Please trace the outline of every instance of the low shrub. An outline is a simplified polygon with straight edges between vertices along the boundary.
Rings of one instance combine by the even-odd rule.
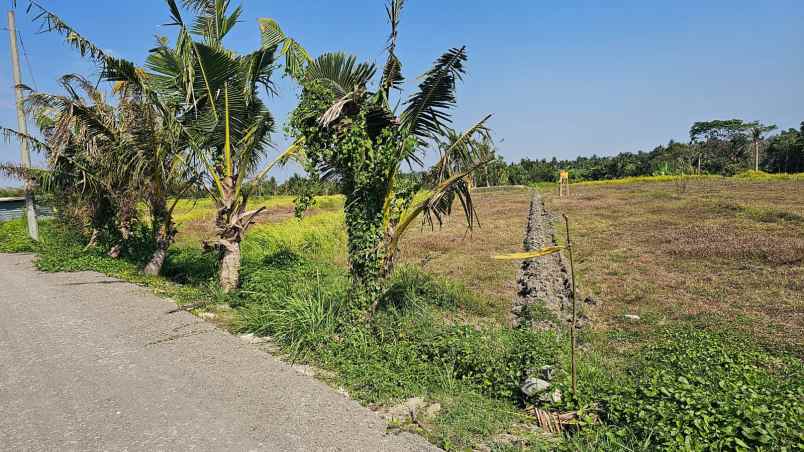
[[[17,219],[0,222],[0,253],[14,253],[31,252],[35,251],[35,243],[29,238],[26,224],[24,219]]]
[[[395,274],[381,302],[381,306],[385,307],[392,306],[403,309],[420,307],[424,305],[434,306],[445,309],[462,309],[476,312],[483,303],[478,297],[463,286],[448,279],[435,276],[427,273],[416,267],[408,265],[400,265]]]
[[[694,450],[799,450],[804,448],[804,370],[800,361],[794,358],[775,358],[754,346],[747,339],[730,334],[699,330],[690,326],[663,331],[659,340],[643,350],[637,364],[630,369],[633,383],[605,398],[606,421],[613,425],[625,427],[650,443],[651,448]]]
[[[252,269],[244,268],[237,327],[240,331],[273,336],[294,358],[312,361],[337,373],[341,382],[359,399],[373,403],[381,403],[413,396],[460,389],[472,391],[494,399],[518,401],[520,384],[527,370],[556,362],[560,346],[553,334],[495,326],[484,328],[453,324],[444,320],[442,309],[453,310],[457,306],[471,304],[468,292],[439,282],[410,269],[399,271],[392,282],[392,289],[370,323],[343,310],[348,284],[346,270],[305,258],[287,248],[272,254],[264,256],[259,266]]]

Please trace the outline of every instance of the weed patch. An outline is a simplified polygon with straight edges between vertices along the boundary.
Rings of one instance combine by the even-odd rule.
[[[23,219],[17,219],[13,220],[0,222],[0,253],[14,253],[31,252],[35,251],[35,243],[28,238],[27,226]]]
[[[611,425],[628,428],[628,432],[619,432],[622,437],[635,433],[655,448],[693,450],[751,449],[756,450],[790,450],[804,447],[804,434],[801,429],[804,418],[804,370],[799,360],[772,356],[752,345],[744,337],[686,327],[661,331],[659,340],[643,349],[637,362],[629,371],[633,382],[605,399],[606,418]]]

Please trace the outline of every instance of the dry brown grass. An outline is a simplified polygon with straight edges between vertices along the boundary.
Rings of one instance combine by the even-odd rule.
[[[492,260],[493,255],[522,251],[531,191],[522,189],[513,189],[504,191],[472,194],[482,227],[469,232],[462,214],[457,212],[439,229],[422,228],[410,231],[401,244],[401,256],[404,263],[418,266],[429,273],[447,277],[462,284],[473,292],[489,301],[489,312],[493,312],[495,319],[502,321],[507,318],[516,294],[516,278],[520,262]]]
[[[571,198],[560,199],[552,193],[546,193],[547,207],[555,213],[566,213],[572,218],[580,292],[593,294],[603,302],[590,309],[598,321],[596,328],[604,330],[621,325],[623,313],[642,315],[646,326],[671,322],[689,315],[713,313],[732,321],[735,326],[768,343],[782,345],[801,355],[804,346],[804,188],[802,181],[763,181],[719,179],[690,181],[686,193],[680,193],[675,183],[614,185],[579,185],[574,187]]]

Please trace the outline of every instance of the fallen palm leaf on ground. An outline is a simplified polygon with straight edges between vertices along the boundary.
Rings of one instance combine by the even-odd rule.
[[[561,251],[562,247],[558,246],[553,246],[551,247],[546,247],[539,250],[533,251],[516,253],[504,255],[500,255],[494,256],[494,259],[499,260],[524,260],[553,254]]]

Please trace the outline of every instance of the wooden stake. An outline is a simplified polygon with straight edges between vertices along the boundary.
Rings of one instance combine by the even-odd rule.
[[[565,221],[566,229],[567,244],[566,248],[568,251],[570,263],[571,285],[571,290],[570,294],[571,298],[571,329],[570,333],[571,339],[571,382],[573,397],[577,401],[577,383],[576,360],[576,294],[574,268],[569,220],[566,214],[562,214]]]
[[[17,116],[19,132],[26,135],[28,134],[27,125],[23,105],[23,92],[21,86],[21,76],[19,62],[14,11],[8,11],[8,24],[15,91],[17,103]],[[27,223],[29,235],[31,239],[38,241],[39,237],[37,220],[33,195],[33,183],[30,179],[25,181],[25,199]],[[30,154],[27,141],[21,138],[20,143],[21,161],[23,168],[31,168]]]

